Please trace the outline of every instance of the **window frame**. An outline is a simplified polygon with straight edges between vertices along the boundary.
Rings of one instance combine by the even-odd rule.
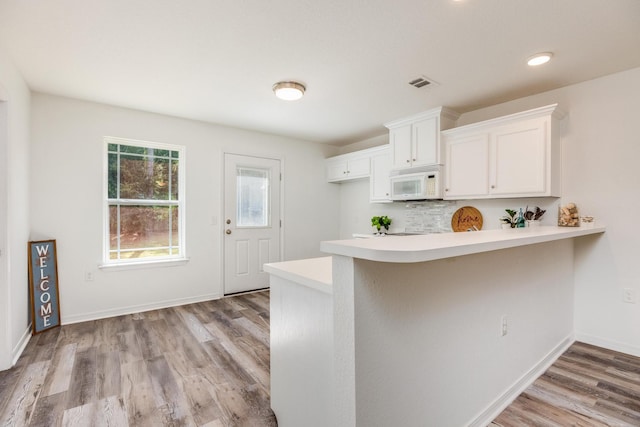
[[[186,255],[186,184],[185,180],[186,148],[181,145],[162,143],[125,138],[107,136],[103,137],[103,153],[104,157],[103,166],[103,264],[99,267],[114,267],[133,266],[174,263],[181,263],[187,260]],[[138,199],[109,199],[109,148],[110,144],[124,145],[162,150],[178,151],[178,201],[166,200]],[[178,254],[129,259],[111,259],[110,234],[110,225],[109,208],[113,205],[113,201],[117,201],[117,206],[178,206],[178,240],[177,245],[180,250]]]

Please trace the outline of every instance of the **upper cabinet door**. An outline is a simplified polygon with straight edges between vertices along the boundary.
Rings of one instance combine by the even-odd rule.
[[[457,199],[485,197],[489,194],[489,139],[486,133],[481,134],[453,138],[445,140],[445,155],[446,159],[444,199]]]
[[[439,151],[439,130],[437,117],[432,117],[427,119],[416,122],[412,126],[413,137],[412,142],[412,151],[413,155],[411,159],[412,167],[438,164],[440,155]]]
[[[326,172],[327,180],[331,182],[334,181],[339,181],[348,179],[347,173],[348,169],[348,164],[346,160],[342,161],[334,161],[326,163]]]
[[[412,125],[405,125],[390,130],[389,139],[392,152],[392,167],[395,169],[407,168],[411,166],[412,150]]]
[[[388,149],[381,151],[377,154],[372,155],[371,160],[370,191],[370,203],[386,203],[391,202],[390,197],[390,175],[391,167],[390,154]]]
[[[549,192],[546,184],[547,168],[547,155],[548,139],[546,138],[549,120],[545,118],[540,118],[498,128],[491,132],[491,155],[492,161],[491,194],[500,196],[528,194],[533,195],[537,193],[544,195]]]

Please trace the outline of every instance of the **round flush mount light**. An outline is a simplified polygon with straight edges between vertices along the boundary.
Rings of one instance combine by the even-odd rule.
[[[544,64],[548,62],[549,62],[553,55],[552,53],[548,52],[544,52],[542,53],[538,53],[532,56],[527,59],[527,64],[530,66],[536,66]]]
[[[300,83],[291,81],[283,81],[277,83],[273,85],[273,89],[274,93],[278,98],[283,100],[292,101],[300,99],[304,94],[306,89],[305,86]]]

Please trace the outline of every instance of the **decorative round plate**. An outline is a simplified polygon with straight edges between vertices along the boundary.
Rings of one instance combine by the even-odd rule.
[[[474,207],[466,206],[458,209],[453,215],[451,221],[451,226],[454,232],[469,231],[478,231],[482,229],[483,221],[482,214]]]

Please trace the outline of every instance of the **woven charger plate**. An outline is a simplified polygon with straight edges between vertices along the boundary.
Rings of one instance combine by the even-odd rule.
[[[473,230],[475,225],[478,231],[482,229],[483,221],[482,214],[474,207],[466,206],[458,209],[453,215],[451,221],[451,226],[454,232],[468,231],[469,229]]]

